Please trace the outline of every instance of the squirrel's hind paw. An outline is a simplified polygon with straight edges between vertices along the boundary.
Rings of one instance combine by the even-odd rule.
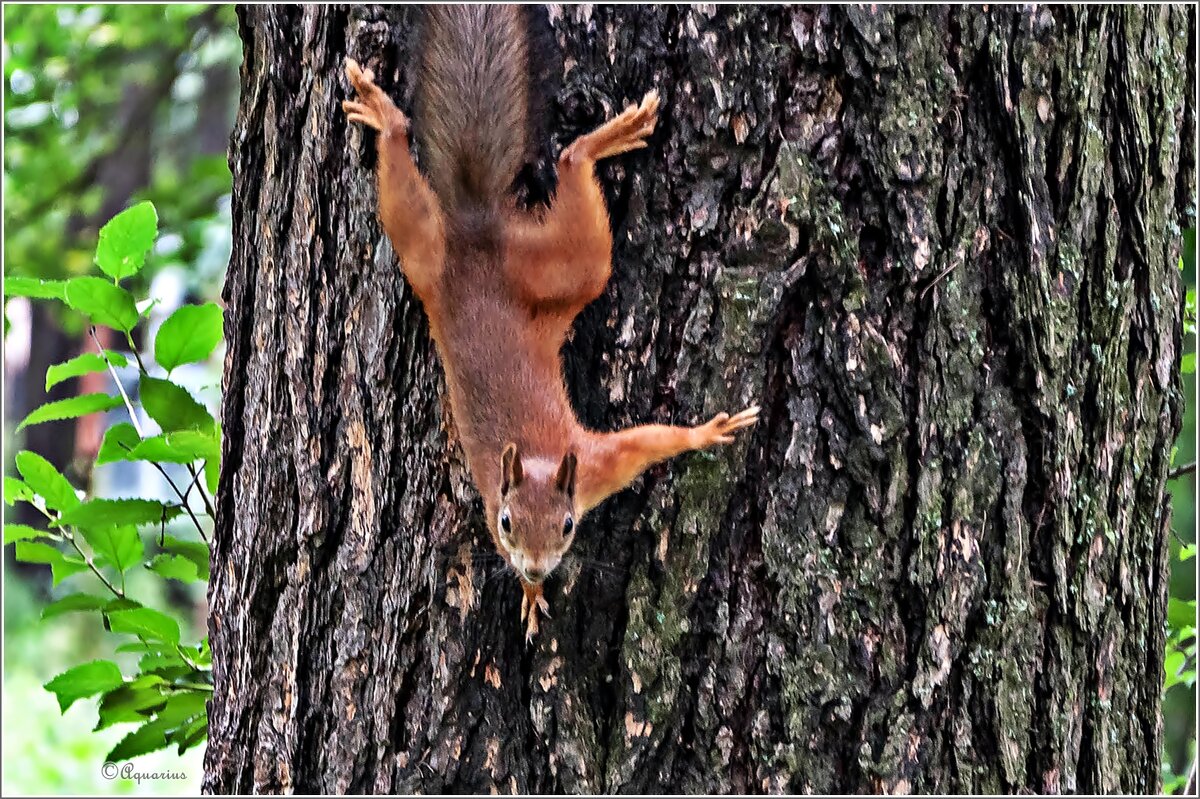
[[[596,161],[647,146],[646,140],[655,130],[659,105],[659,95],[655,89],[645,94],[640,104],[627,107],[624,111],[591,133],[581,138],[563,153],[569,160],[575,156],[577,151]]]
[[[347,117],[348,121],[356,123],[364,124],[378,131],[382,129],[382,123],[374,112],[361,103],[347,100],[342,102],[342,108]]]
[[[346,58],[345,73],[358,96],[356,100],[345,100],[342,104],[343,111],[347,116],[348,121],[363,124],[381,132],[391,129],[407,132],[407,118],[392,101],[374,82],[374,76],[372,70],[362,68],[353,58]]]

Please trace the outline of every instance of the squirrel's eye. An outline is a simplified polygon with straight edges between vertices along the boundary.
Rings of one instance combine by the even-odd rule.
[[[571,515],[567,514],[564,520],[563,527],[563,533],[564,537],[570,535],[574,528],[574,521]]]
[[[512,532],[511,527],[511,521],[509,513],[507,509],[504,509],[499,516],[499,522],[504,533],[509,534]]]

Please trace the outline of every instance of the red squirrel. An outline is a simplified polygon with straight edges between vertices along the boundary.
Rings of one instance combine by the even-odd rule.
[[[511,188],[531,149],[530,132],[541,120],[531,119],[527,22],[519,6],[430,6],[425,15],[418,87],[419,137],[425,175],[416,168],[408,143],[409,119],[375,83],[373,73],[347,58],[345,71],[358,97],[342,102],[348,120],[377,130],[379,216],[410,286],[423,305],[446,375],[449,403],[473,479],[485,502],[488,527],[498,551],[518,574],[525,592],[521,612],[528,641],[538,630],[538,613],[549,616],[542,584],[571,546],[583,516],[604,499],[628,485],[650,466],[685,452],[733,442],[733,433],[757,421],[758,406],[734,415],[722,413],[695,427],[650,424],[612,432],[591,431],[578,421],[565,388],[559,352],[578,312],[603,293],[612,271],[610,222],[595,170],[596,161],[646,147],[657,120],[660,99],[655,91],[563,150],[557,162],[558,186],[549,207],[531,211],[519,208]]]

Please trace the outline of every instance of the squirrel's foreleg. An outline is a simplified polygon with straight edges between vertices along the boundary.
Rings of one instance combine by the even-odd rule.
[[[673,426],[653,424],[635,427],[612,433],[595,435],[592,446],[580,457],[578,489],[583,506],[589,509],[629,484],[651,465],[691,450],[704,449],[715,445],[733,443],[735,431],[754,425],[758,418],[760,407],[754,406],[732,416],[727,413],[718,414],[706,423],[692,427]]]
[[[439,277],[445,250],[442,216],[436,197],[414,163],[408,145],[408,119],[374,82],[372,71],[363,69],[352,59],[346,59],[346,73],[358,96],[357,100],[345,100],[342,105],[349,121],[364,124],[377,131],[378,164],[377,173],[380,219],[401,263],[405,275],[423,302],[429,295]]]

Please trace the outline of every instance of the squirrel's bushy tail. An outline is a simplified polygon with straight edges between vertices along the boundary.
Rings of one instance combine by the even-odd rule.
[[[546,83],[552,79],[547,68],[547,47],[553,47],[544,10],[529,6],[471,6],[427,6],[422,35],[422,57],[417,89],[417,126],[423,166],[444,209],[452,213],[473,208],[496,208],[510,190],[519,171],[535,157],[535,151],[545,134],[549,98]]]

